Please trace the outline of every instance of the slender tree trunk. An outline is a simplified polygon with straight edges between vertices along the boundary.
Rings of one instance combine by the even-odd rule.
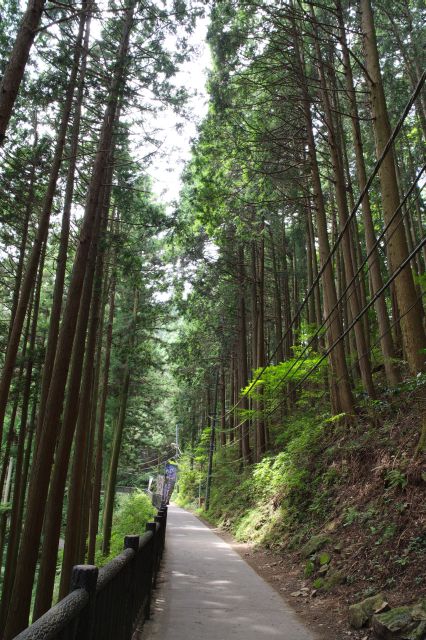
[[[258,306],[258,288],[257,265],[257,246],[255,241],[251,241],[251,246],[251,368],[256,368],[258,359],[257,351],[258,341],[258,324],[259,320],[258,315],[259,311]]]
[[[352,180],[350,172],[346,141],[341,118],[336,114],[336,119],[340,143],[342,150],[342,157],[344,164],[344,175],[348,197],[349,211],[353,211],[355,207]],[[363,261],[361,240],[358,225],[357,217],[354,217],[350,224],[350,229],[352,260],[355,272],[358,272]],[[359,287],[359,298],[361,310],[367,306],[367,291],[365,274],[362,268],[357,278],[357,282]],[[370,352],[370,335],[371,333],[368,312],[361,319],[368,352]],[[338,95],[335,100],[337,104],[335,108],[340,109]]]
[[[112,137],[119,96],[122,86],[130,32],[133,22],[134,0],[124,16],[122,38],[115,71],[113,76],[103,123],[89,187],[79,246],[76,253],[63,319],[60,331],[44,420],[40,438],[39,453],[33,465],[31,477],[27,511],[9,615],[7,620],[4,640],[10,640],[26,626],[30,608],[31,594],[43,520],[43,509],[39,508],[46,501],[55,444],[57,437],[57,426],[62,412],[65,388],[81,295],[101,187],[105,164],[111,147]]]
[[[19,524],[21,509],[21,495],[25,490],[23,483],[23,468],[25,452],[25,443],[33,373],[34,356],[39,315],[40,298],[46,249],[46,243],[43,248],[40,263],[37,286],[34,297],[34,305],[26,370],[21,411],[21,420],[18,440],[12,508],[10,519],[10,530],[2,588],[2,597],[0,626],[2,629],[7,614],[16,567],[21,531]]]
[[[59,173],[61,167],[66,137],[72,106],[74,92],[78,71],[85,20],[85,16],[83,13],[80,19],[79,32],[75,49],[73,64],[64,101],[61,119],[46,192],[44,199],[36,236],[26,267],[22,282],[20,294],[8,342],[0,383],[0,442],[10,387],[24,321],[30,296],[36,277],[42,248],[47,239],[49,224]]]
[[[289,275],[287,259],[288,250],[287,245],[285,223],[284,218],[282,221],[282,237],[283,247],[282,262],[283,266],[282,275],[282,286],[284,310],[284,329],[286,336],[284,343],[284,359],[290,359],[292,355],[291,347],[293,346],[293,330],[291,326],[291,306],[289,282]]]
[[[34,291],[31,296],[27,318],[22,344],[21,358],[21,362],[17,378],[16,393],[9,423],[0,478],[0,496],[3,496],[5,489],[5,484],[10,473],[12,459],[10,455],[12,447],[16,437],[15,431],[15,427],[19,406],[21,389],[25,365],[26,356],[31,323],[34,295]],[[7,524],[9,517],[9,513],[3,513],[0,519],[0,557],[2,560],[5,544],[5,540]],[[2,502],[9,502],[5,498]],[[1,622],[1,611],[0,613],[0,624]]]
[[[20,494],[19,511],[17,527],[18,530],[21,534],[27,488],[27,482],[29,471],[30,461],[32,450],[33,439],[35,430],[37,403],[37,394],[34,394],[29,425],[27,431],[27,440],[23,465],[22,478],[21,484],[22,488]],[[38,371],[38,377],[40,377],[40,371]]]
[[[0,85],[0,148],[4,142],[6,136],[6,132],[26,66],[31,48],[40,23],[45,2],[45,0],[29,0],[26,10],[24,14],[5,70]]]
[[[213,457],[214,453],[216,436],[215,437],[217,416],[217,407],[219,384],[219,372],[217,368],[215,378],[215,390],[212,414],[210,420],[210,440],[209,445],[208,466],[206,487],[205,510],[208,511],[210,506],[210,500],[213,465]]]
[[[102,554],[109,555],[115,492],[118,463],[125,420],[130,380],[130,371],[128,363],[125,370],[122,386],[122,390],[119,414],[115,428],[108,477],[105,492],[105,499],[103,527]]]
[[[282,313],[282,305],[280,285],[278,268],[275,248],[274,239],[271,226],[268,226],[270,241],[273,271],[274,285],[274,303],[275,317],[276,337],[277,359],[278,362],[284,362],[283,334]]]
[[[91,511],[89,531],[89,539],[88,562],[93,563],[94,561],[99,522],[99,514],[102,474],[104,428],[105,424],[106,404],[108,393],[108,385],[112,342],[113,330],[113,324],[115,308],[115,275],[113,274],[112,278],[109,305],[109,311],[106,340],[102,390],[99,412],[95,466],[94,476],[93,491],[91,503]]]
[[[220,390],[221,394],[221,428],[220,441],[222,446],[226,445],[226,394],[225,371],[224,366],[222,363],[221,370]]]
[[[234,351],[231,356],[229,375],[229,390],[230,406],[232,407],[236,404],[235,379],[236,357]],[[235,438],[235,433],[234,428],[236,424],[235,420],[236,418],[235,413],[235,409],[229,412],[228,426],[229,430],[229,442],[232,443]]]
[[[417,234],[419,238],[423,238],[426,234],[425,220],[423,218],[423,212],[425,208],[425,203],[422,197],[422,191],[418,182],[415,189],[416,198],[415,196],[415,204],[417,215],[417,219],[416,223],[417,229]],[[409,176],[410,182],[414,182],[416,174],[416,171],[414,167],[414,161],[409,139],[407,141],[409,171]],[[422,250],[423,256],[423,269],[426,268],[426,245],[424,245]]]
[[[313,273],[313,281],[317,281],[318,277],[318,267],[315,243],[315,238],[314,227],[312,217],[312,207],[310,198],[308,198],[307,209],[307,216],[308,228],[309,242],[311,246],[311,250]],[[321,298],[320,283],[318,282],[314,290],[314,299],[315,303],[314,307],[315,313],[315,322],[318,329],[321,325]],[[323,348],[324,344],[323,338],[320,335],[314,342],[314,348]]]
[[[114,434],[109,467],[108,477],[105,492],[105,499],[103,525],[102,553],[105,555],[109,554],[115,492],[118,464],[121,447],[122,437],[125,423],[130,381],[130,373],[129,358],[128,356],[124,369],[120,407]],[[136,322],[139,297],[136,290],[134,296],[133,319],[133,329],[129,343],[130,352],[134,343],[134,335]]]
[[[84,562],[84,558],[79,557],[80,543],[86,515],[83,509],[84,503],[84,481],[90,450],[90,436],[91,400],[93,389],[94,361],[100,316],[100,312],[104,266],[104,251],[102,247],[98,254],[91,306],[91,314],[85,353],[85,358],[80,395],[78,417],[74,447],[74,457],[68,493],[68,500],[65,543],[62,566],[59,598],[65,597],[68,592],[73,565]],[[109,209],[110,187],[104,187],[108,192],[105,196],[106,202],[102,204],[104,219],[104,233],[106,230],[107,215]],[[112,171],[106,170],[107,184],[111,184],[112,178]]]
[[[347,293],[352,319],[355,320],[361,311],[359,295],[359,279],[355,277],[355,271],[352,259],[353,253],[351,249],[352,239],[350,234],[351,228],[347,223],[349,215],[347,201],[341,147],[336,131],[333,115],[333,109],[330,98],[330,88],[327,84],[325,73],[322,51],[318,39],[318,34],[316,33],[315,45],[321,89],[321,97],[324,108],[328,133],[328,142],[330,150],[333,168],[334,181],[339,222],[341,230],[346,229],[342,237],[343,259],[346,281],[349,288]],[[354,326],[357,353],[362,382],[365,390],[372,398],[376,396],[373,382],[369,355],[362,321],[357,321]],[[313,8],[311,8],[311,14],[315,22]]]
[[[395,289],[400,315],[400,322],[406,355],[410,372],[414,374],[425,369],[426,336],[422,323],[422,316],[419,302],[417,298],[410,266],[408,263],[395,279]],[[391,135],[391,130],[384,92],[380,68],[374,21],[370,0],[360,0],[361,17],[364,45],[370,92],[377,156],[381,156]],[[391,272],[395,272],[408,256],[408,250],[400,211],[395,215],[400,203],[395,166],[395,158],[392,146],[384,158],[380,171],[380,178],[382,197],[382,204],[385,224],[389,225],[387,233],[388,240],[387,249]]]
[[[82,403],[79,400],[80,386],[82,395],[86,394],[92,381],[82,381],[83,359],[89,347],[89,337],[86,345],[86,335],[90,309],[98,245],[100,240],[99,235],[103,207],[99,206],[86,268],[86,275],[84,283],[74,343],[65,404],[62,427],[60,431],[55,457],[55,462],[50,483],[48,498],[44,517],[43,546],[41,555],[36,595],[33,614],[33,618],[37,619],[50,608],[52,599],[56,569],[57,553],[61,528],[64,493],[73,439]],[[66,541],[70,534],[73,535],[78,527],[75,521],[72,526],[68,524],[66,531]],[[81,459],[82,453],[79,449],[78,454]],[[88,402],[87,398],[83,406],[87,406]],[[81,522],[81,515],[76,521]]]
[[[98,408],[100,392],[100,384],[102,363],[105,310],[109,285],[110,284],[106,266],[104,278],[100,309],[100,315],[96,340],[96,353],[94,361],[93,388],[90,403],[91,404],[89,438],[89,444],[87,453],[83,491],[83,521],[81,529],[79,557],[81,557],[83,563],[86,556],[86,541],[87,543],[87,554],[89,550],[90,519],[92,511],[92,505],[93,487],[95,476],[96,454],[97,428]]]
[[[336,0],[337,12],[339,22],[340,40],[342,48],[347,95],[349,99],[353,141],[355,154],[357,176],[360,191],[364,190],[367,180],[360,124],[349,51],[347,45],[341,0]],[[394,361],[396,355],[390,328],[390,323],[386,305],[385,295],[383,293],[374,304],[379,328],[381,349],[383,354],[386,377],[390,385],[395,386],[399,381],[400,377]],[[365,238],[367,253],[371,254],[368,261],[372,297],[384,286],[380,268],[380,260],[376,245],[376,237],[373,222],[369,196],[366,192],[361,204],[363,217]]]
[[[266,360],[265,353],[264,316],[265,298],[264,294],[265,280],[264,274],[265,270],[264,247],[264,237],[262,234],[260,241],[257,273],[258,273],[258,329],[256,338],[257,342],[257,368],[264,367]],[[263,387],[259,385],[257,405],[258,418],[256,422],[257,426],[257,458],[259,461],[266,450],[266,436],[264,416]],[[263,235],[264,225],[262,222],[262,233]]]
[[[299,62],[299,74],[307,136],[308,154],[310,165],[314,198],[316,206],[318,239],[321,264],[324,269],[323,275],[324,309],[328,322],[327,332],[329,345],[335,345],[330,354],[330,360],[332,373],[330,377],[331,393],[334,403],[333,409],[337,413],[354,414],[354,405],[343,345],[340,339],[342,328],[338,310],[332,311],[337,306],[337,299],[332,267],[329,260],[330,249],[325,208],[312,125],[311,104],[304,73],[304,60],[299,44],[297,28],[294,22],[296,55]]]
[[[6,504],[10,502],[11,494],[11,484],[14,462],[14,458],[11,457],[8,462],[6,481],[2,494],[2,502]],[[1,566],[3,566],[3,559],[5,544],[6,532],[9,513],[3,513],[0,520],[0,556]]]
[[[59,247],[52,303],[50,314],[46,353],[44,361],[41,393],[39,407],[39,423],[42,424],[48,395],[57,344],[62,306],[69,240],[71,208],[73,200],[81,116],[87,63],[87,54],[89,45],[90,25],[91,17],[89,13],[86,23],[76,97],[74,103],[74,113],[69,154],[69,160],[65,190]]]
[[[399,47],[406,69],[410,81],[412,92],[415,88],[422,75],[422,71],[417,58],[421,59],[421,50],[422,42],[416,43],[412,41],[413,26],[409,19],[409,33],[407,46],[403,41],[400,31],[393,18],[392,13],[388,11],[386,5],[380,8],[387,16],[389,20],[393,34]],[[420,94],[415,107],[423,134],[426,139],[426,99],[423,94]],[[412,60],[410,60],[409,51],[411,52]],[[409,12],[409,7],[406,8]]]
[[[19,256],[15,281],[8,336],[10,337],[16,313],[18,303],[26,252],[27,245],[29,224],[34,204],[36,165],[37,159],[36,157],[38,142],[37,122],[35,117],[34,133],[32,161],[31,166],[29,184],[24,217],[21,235],[21,240],[19,250]]]
[[[239,293],[239,338],[240,342],[239,349],[239,384],[242,389],[247,384],[248,380],[247,355],[247,343],[246,320],[245,297],[245,277],[244,254],[244,247],[240,245],[239,250],[238,271]],[[250,444],[249,437],[249,426],[246,419],[241,426],[241,453],[245,464],[249,464],[251,460]],[[240,405],[242,410],[246,411],[248,407],[247,397],[243,396]]]

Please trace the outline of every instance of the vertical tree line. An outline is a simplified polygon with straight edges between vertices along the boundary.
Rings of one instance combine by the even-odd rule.
[[[80,7],[31,1],[21,17],[12,2],[5,8],[1,63],[0,112],[1,163],[0,168],[1,247],[1,279],[2,367],[0,383],[1,483],[2,502],[0,541],[2,558],[0,624],[3,638],[11,638],[50,608],[56,590],[60,598],[68,592],[72,566],[101,553],[98,532],[103,506],[101,487],[106,487],[102,548],[107,556],[124,425],[144,397],[137,383],[137,377],[155,368],[155,323],[164,306],[155,297],[155,287],[165,286],[162,266],[154,258],[160,247],[158,234],[169,226],[165,210],[155,202],[143,162],[136,157],[132,128],[137,126],[139,145],[152,145],[152,115],[140,130],[140,113],[153,113],[167,101],[178,109],[184,97],[170,81],[187,49],[182,33],[190,29],[194,16],[184,4],[171,11],[131,0],[118,6],[113,2],[101,11],[94,2],[83,0]],[[174,37],[175,51],[163,45],[167,33]]]
[[[180,207],[182,230],[175,249],[180,261],[187,262],[191,291],[179,301],[188,323],[171,351],[182,365],[175,369],[202,432],[205,413],[211,412],[208,390],[212,384],[212,370],[223,368],[225,399],[217,409],[222,427],[215,447],[231,454],[236,465],[259,461],[266,450],[279,450],[280,423],[310,394],[349,424],[367,406],[407,377],[420,376],[425,372],[424,253],[425,246],[423,97],[425,77],[403,43],[421,36],[421,10],[405,2],[402,14],[386,3],[362,0],[353,7],[339,0],[320,4],[294,1],[278,7],[261,2],[213,3],[209,36],[214,65],[209,78],[210,105],[186,172]],[[195,361],[199,395],[192,391]],[[404,51],[403,72],[398,58]]]

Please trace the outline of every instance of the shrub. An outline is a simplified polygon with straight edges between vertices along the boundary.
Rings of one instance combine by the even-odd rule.
[[[118,508],[114,513],[109,556],[103,557],[98,554],[96,561],[97,565],[102,565],[122,552],[124,544],[124,537],[127,535],[142,535],[145,531],[145,526],[148,521],[152,520],[156,513],[156,511],[147,495],[141,491],[135,491],[134,493],[127,495],[122,499]]]

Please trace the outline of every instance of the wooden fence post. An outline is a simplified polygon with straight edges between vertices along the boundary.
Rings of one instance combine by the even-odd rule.
[[[158,565],[158,567],[161,560],[163,551],[162,538],[162,532],[163,516],[159,515],[158,515],[154,517],[155,522],[159,525],[158,531],[156,535],[157,541],[157,549]]]
[[[140,537],[137,535],[127,535],[124,539],[124,548],[127,549],[129,548],[134,550],[135,554],[131,562],[131,567],[129,579],[130,580],[129,589],[127,600],[126,631],[124,636],[126,640],[131,640],[133,629],[138,613],[139,604],[137,601],[137,595],[138,591],[136,582],[138,578],[136,569],[137,567],[137,558],[139,550],[139,545]]]
[[[153,535],[150,544],[151,552],[148,556],[148,560],[146,569],[147,571],[147,583],[148,589],[147,600],[145,608],[145,615],[146,619],[150,619],[151,613],[151,606],[152,592],[153,588],[156,584],[157,568],[157,556],[156,523],[154,522],[150,522],[146,523],[146,532],[151,531]]]
[[[161,560],[161,556],[162,557],[165,545],[165,533],[166,523],[167,511],[163,508],[158,511],[158,515],[155,517],[155,521],[159,523],[160,527],[159,532],[160,543],[159,548],[160,546],[159,556]]]
[[[89,600],[87,605],[81,613],[79,617],[76,636],[80,640],[92,640],[95,608],[96,589],[98,574],[98,568],[93,565],[75,565],[72,571],[70,592],[81,588],[86,590],[89,596]]]

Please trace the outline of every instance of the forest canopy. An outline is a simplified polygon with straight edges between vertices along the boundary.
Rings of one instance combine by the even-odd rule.
[[[72,566],[116,552],[121,522],[134,522],[116,496],[121,486],[143,490],[169,459],[180,460],[179,496],[183,503],[201,506],[218,518],[237,508],[241,532],[249,526],[246,516],[255,499],[274,501],[291,520],[305,498],[303,493],[315,473],[309,465],[335,439],[359,429],[374,434],[393,412],[395,398],[423,398],[409,456],[422,461],[426,450],[424,394],[426,367],[425,311],[426,217],[424,204],[426,116],[424,56],[424,8],[419,0],[298,1],[238,0],[171,0],[67,3],[50,0],[6,1],[1,13],[0,34],[0,492],[0,626],[9,640],[68,593]],[[156,193],[149,170],[167,135],[159,125],[164,110],[191,121],[190,92],[179,80],[179,72],[198,55],[191,36],[199,23],[207,24],[207,42],[212,60],[207,79],[208,104],[183,171],[179,200],[170,205]],[[136,493],[130,501],[143,521],[153,515],[143,495]],[[324,505],[316,495],[309,507],[317,517]]]

